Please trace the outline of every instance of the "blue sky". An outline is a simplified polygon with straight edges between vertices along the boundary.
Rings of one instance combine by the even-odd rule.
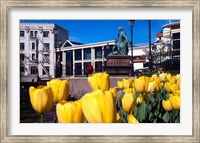
[[[21,20],[20,22],[44,23],[52,23],[56,24],[65,29],[69,31],[69,40],[70,40],[87,44],[88,43],[92,43],[106,41],[113,40],[117,38],[118,30],[117,30],[119,26],[123,27],[129,41],[131,40],[130,31],[128,20]],[[133,29],[133,44],[136,45],[148,45],[149,40],[148,21],[149,20],[136,20]],[[181,20],[170,20],[166,19],[168,20],[151,20],[151,42],[154,42],[156,37],[156,33],[161,31],[163,25],[167,24],[171,21],[172,22],[178,22]]]

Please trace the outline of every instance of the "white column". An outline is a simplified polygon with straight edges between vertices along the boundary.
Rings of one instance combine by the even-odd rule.
[[[106,47],[102,46],[102,70],[104,66],[104,59],[105,55],[104,48]]]
[[[92,65],[94,70],[95,70],[95,50],[92,46],[91,49],[91,65]],[[94,72],[95,72],[96,71],[94,71]]]
[[[64,51],[62,51],[62,77],[66,77],[66,52]]]
[[[75,76],[75,50],[73,50],[73,76]]]
[[[84,75],[84,50],[82,48],[82,63],[81,61],[82,65],[82,69],[81,67],[82,71],[82,75]]]

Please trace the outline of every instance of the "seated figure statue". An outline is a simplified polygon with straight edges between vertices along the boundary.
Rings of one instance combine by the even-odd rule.
[[[112,49],[112,52],[108,55],[127,55],[128,49],[128,42],[125,32],[123,31],[123,27],[119,27],[118,30],[119,34],[118,32],[118,38],[119,39],[115,40],[115,44]]]

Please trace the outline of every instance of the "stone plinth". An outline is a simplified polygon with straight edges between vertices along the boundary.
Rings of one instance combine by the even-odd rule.
[[[104,68],[104,72],[105,70],[108,74],[113,75],[128,75],[129,77],[130,71],[130,59],[131,57],[127,55],[112,55],[114,56],[110,56],[106,57],[107,61],[106,67],[105,65]]]

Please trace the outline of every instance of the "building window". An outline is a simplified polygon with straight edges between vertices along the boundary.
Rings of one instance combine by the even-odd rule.
[[[180,33],[174,33],[173,36],[173,40],[174,40],[177,39],[175,40],[180,39]]]
[[[180,49],[180,40],[176,40],[174,41],[173,42],[173,49]]]
[[[25,55],[24,54],[20,54],[20,61],[24,61]]]
[[[77,49],[79,50],[75,50],[75,60],[82,60],[82,49]]]
[[[49,31],[44,31],[43,33],[43,37],[49,37]]]
[[[102,70],[102,62],[100,61],[96,62],[95,63],[95,72],[101,72]]]
[[[112,49],[113,45],[108,45],[110,46],[106,46],[104,47],[105,49],[104,57],[108,56],[112,51]]]
[[[75,63],[75,75],[82,75],[82,63]]]
[[[44,70],[43,68],[43,75],[48,75],[49,73],[49,67],[47,66],[46,65]],[[45,71],[45,69],[46,69],[46,70]],[[46,72],[47,72],[47,73],[46,74]]]
[[[32,43],[32,50],[35,50],[35,43]]]
[[[24,31],[20,31],[20,37],[24,37],[25,33],[24,35],[25,32]]]
[[[24,74],[25,68],[24,66],[20,66],[20,74]]]
[[[91,59],[91,48],[87,48],[89,49],[84,49],[84,59]]]
[[[25,48],[24,44],[25,45],[24,43],[20,43],[20,50],[24,50],[24,46]]]
[[[48,50],[49,50],[50,44],[48,43],[44,43],[45,49]]]
[[[92,64],[90,63],[92,62],[85,62],[84,65],[84,75],[87,75],[88,73],[87,69],[88,65]]]
[[[37,67],[36,66],[32,66],[31,69],[31,74],[37,74]]]
[[[33,31],[30,31],[30,37],[33,37]]]
[[[38,31],[34,31],[35,37],[37,37]]]
[[[72,50],[70,51],[66,51],[66,75],[72,75],[73,73],[73,51]]]
[[[44,56],[44,59],[47,63],[49,60],[49,54],[44,54],[45,58]]]
[[[102,58],[102,47],[98,47],[96,48],[95,49],[95,59]]]
[[[36,60],[36,55],[34,54],[32,54],[32,60]]]
[[[30,31],[30,37],[37,37],[38,31]]]

